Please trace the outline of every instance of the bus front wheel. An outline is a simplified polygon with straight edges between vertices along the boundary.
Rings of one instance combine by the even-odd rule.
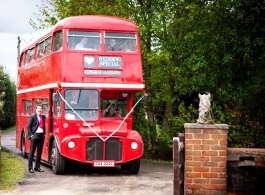
[[[121,169],[124,170],[126,170],[128,174],[138,174],[140,167],[140,158],[138,159],[136,159],[132,161],[128,162],[125,164],[121,165]]]
[[[60,153],[56,144],[56,141],[54,140],[51,153],[51,159],[52,169],[54,174],[63,174],[65,169],[65,159]]]

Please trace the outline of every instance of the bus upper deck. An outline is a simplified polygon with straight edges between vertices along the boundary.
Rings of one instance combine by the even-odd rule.
[[[28,46],[22,51],[18,67],[18,90],[22,90],[30,87],[34,88],[48,83],[51,85],[59,82],[64,83],[79,83],[81,88],[84,83],[91,83],[91,87],[102,86],[103,83],[106,88],[110,88],[139,89],[143,89],[142,66],[139,40],[137,26],[132,22],[128,20],[114,17],[96,16],[75,16],[63,20],[59,22],[44,36]]]

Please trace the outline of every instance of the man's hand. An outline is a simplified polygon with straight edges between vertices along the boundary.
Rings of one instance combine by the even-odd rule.
[[[71,102],[70,100],[70,104],[75,104],[76,105],[78,103],[72,100]]]

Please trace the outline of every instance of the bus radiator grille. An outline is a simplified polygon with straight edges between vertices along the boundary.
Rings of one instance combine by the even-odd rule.
[[[92,138],[87,142],[86,143],[86,157],[87,161],[100,160],[104,159],[103,158],[103,141],[101,139],[97,138]]]
[[[121,161],[122,157],[122,142],[119,141],[119,139],[113,138],[108,139],[106,142],[105,154],[106,154],[105,158],[103,158],[103,155],[104,143],[101,139],[97,138],[92,138],[87,142],[86,143],[86,159],[87,161],[100,160],[110,160]]]
[[[107,140],[106,145],[106,160],[110,160],[121,161],[122,157],[122,142],[119,141],[119,139],[111,138]]]

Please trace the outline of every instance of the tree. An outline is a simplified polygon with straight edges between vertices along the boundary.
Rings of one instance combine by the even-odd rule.
[[[2,65],[0,65],[0,116],[1,118],[3,114],[3,110],[4,104],[3,98],[5,95],[5,91],[4,93],[6,86],[5,88],[4,81],[4,69]],[[0,127],[1,129],[1,125]]]
[[[0,76],[3,79],[0,79],[1,80],[0,85],[1,90],[4,95],[2,98],[2,113],[0,119],[0,124],[1,128],[6,128],[15,125],[16,119],[16,87],[15,83],[10,80],[10,76],[8,74],[4,73],[4,69],[2,66],[0,73],[2,70],[2,76]]]
[[[52,8],[53,15],[49,15],[52,11],[43,5],[40,13],[43,13],[45,24],[53,25],[58,19],[70,16],[88,14],[99,14],[119,16],[131,19],[139,26],[144,69],[144,79],[149,99],[146,104],[142,104],[142,108],[146,109],[148,120],[148,130],[146,142],[151,148],[158,145],[159,140],[169,142],[169,149],[172,137],[183,131],[183,122],[196,122],[198,103],[198,93],[211,93],[212,101],[212,118],[217,123],[229,123],[229,146],[260,146],[265,145],[265,141],[257,141],[257,138],[264,138],[264,115],[265,101],[262,97],[264,93],[264,48],[265,41],[263,37],[265,29],[263,24],[265,19],[264,1],[246,0],[237,0],[233,1],[223,0],[204,1],[200,0],[191,1],[187,0],[174,0],[170,1],[158,0],[115,0],[107,1],[85,0],[79,1],[71,0],[67,1],[61,0],[46,0]],[[134,121],[135,125],[140,124]]]

